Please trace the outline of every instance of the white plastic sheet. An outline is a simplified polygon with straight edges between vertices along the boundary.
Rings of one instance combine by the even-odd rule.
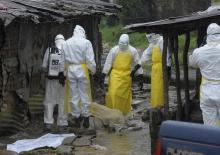
[[[43,136],[36,139],[28,139],[16,141],[16,142],[12,144],[8,144],[7,146],[7,150],[13,151],[18,153],[26,151],[30,151],[35,149],[45,147],[49,147],[56,148],[62,144],[64,140],[68,138],[75,137],[75,134],[45,134],[47,135],[43,135]]]

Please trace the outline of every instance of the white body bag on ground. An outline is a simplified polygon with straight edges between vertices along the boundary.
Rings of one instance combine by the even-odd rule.
[[[30,151],[38,148],[47,147],[57,148],[59,146],[63,144],[63,142],[69,138],[74,138],[75,136],[75,134],[45,134],[47,135],[43,135],[43,136],[36,139],[29,139],[16,141],[16,142],[12,144],[8,144],[7,146],[7,150],[13,151],[18,153],[28,151]]]

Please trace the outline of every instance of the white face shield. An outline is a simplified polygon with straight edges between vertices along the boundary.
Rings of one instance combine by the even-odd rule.
[[[125,51],[128,50],[129,42],[129,36],[126,34],[122,34],[119,39],[118,46],[119,44],[119,48],[121,51]]]
[[[86,36],[85,31],[83,27],[79,25],[76,25],[74,29],[73,35],[76,37],[81,37],[86,38]]]
[[[149,43],[152,43],[153,37],[155,34],[156,33],[149,33],[151,34],[146,34],[146,37]]]
[[[55,38],[55,44],[57,48],[61,49],[62,44],[65,42],[65,39],[63,35],[62,34],[58,34]]]
[[[152,44],[150,43],[155,44],[156,44],[160,38],[160,35],[159,34],[151,33],[149,34],[147,34],[146,37],[149,43]]]

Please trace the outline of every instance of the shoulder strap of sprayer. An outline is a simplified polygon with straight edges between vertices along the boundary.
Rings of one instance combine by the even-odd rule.
[[[53,47],[50,47],[50,54],[54,54],[59,53],[59,49],[55,46],[51,46]]]

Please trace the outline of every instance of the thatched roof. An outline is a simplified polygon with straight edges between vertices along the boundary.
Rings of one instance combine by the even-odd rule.
[[[145,23],[140,23],[128,25],[124,28],[127,30],[142,32],[148,32],[146,33],[153,32],[158,33],[171,32],[175,31],[175,32],[180,34],[186,32],[186,31],[190,31],[198,29],[200,27],[207,27],[209,24],[214,22],[219,23],[220,21],[220,10],[218,9],[213,9],[213,10],[201,12],[194,13],[190,15],[185,16],[173,17],[168,18],[168,19],[151,22]]]
[[[15,19],[24,21],[30,20],[34,22],[34,23],[47,22],[53,21],[61,23],[64,21],[73,19],[77,16],[94,15],[94,16],[109,15],[115,15],[119,12],[120,6],[98,0],[43,0],[0,0],[0,18],[5,21],[5,25],[7,25],[12,21]]]

